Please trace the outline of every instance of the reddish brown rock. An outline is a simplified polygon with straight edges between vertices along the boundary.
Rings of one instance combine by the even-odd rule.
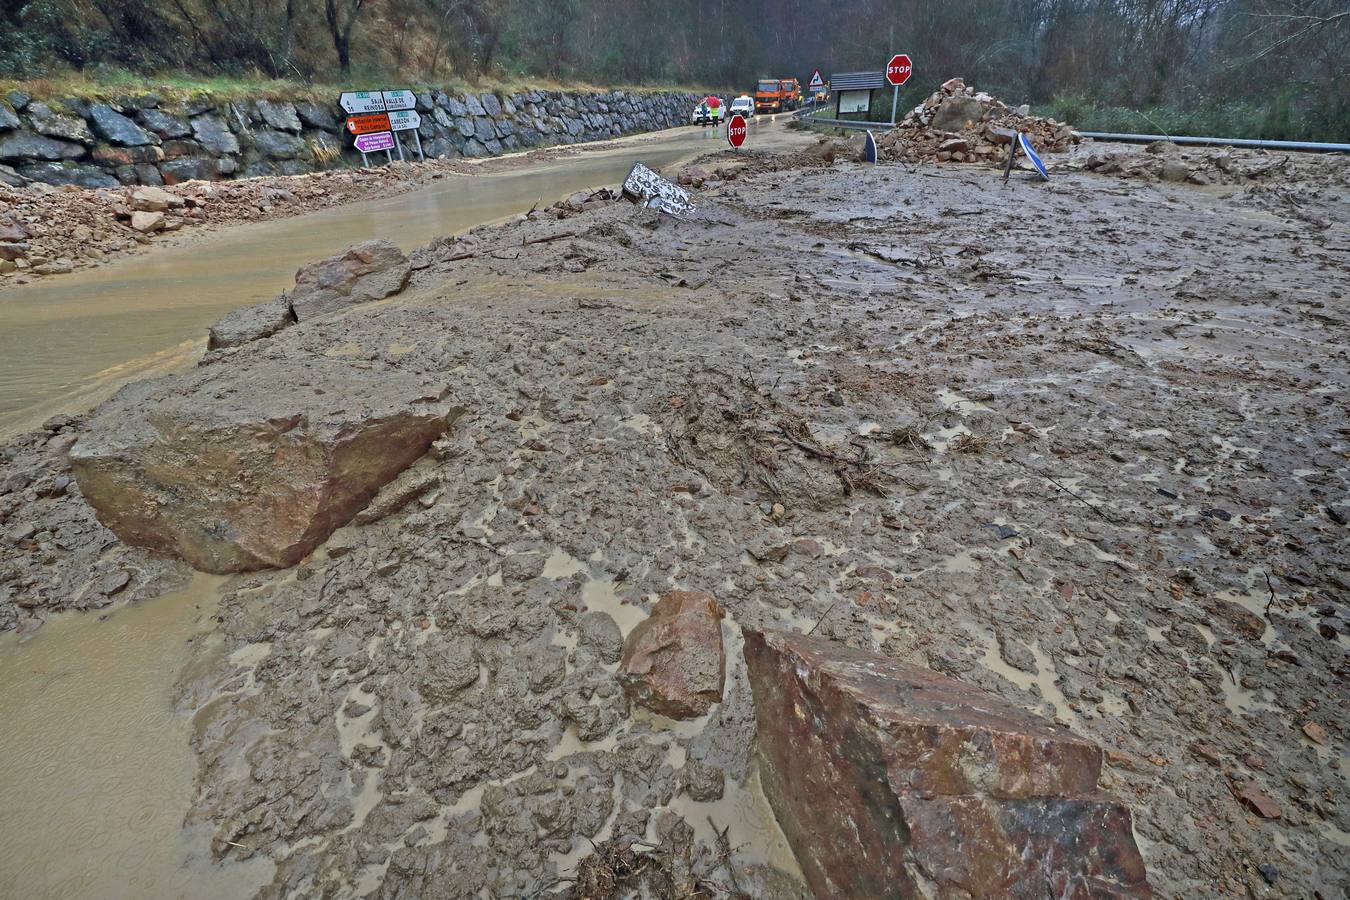
[[[721,701],[726,673],[721,632],[721,610],[713,597],[702,592],[672,592],[663,596],[653,609],[651,615],[632,630],[625,642],[618,675],[626,693],[637,703],[661,715],[676,719],[696,718],[707,713],[713,704]]]
[[[1255,784],[1250,782],[1236,790],[1236,797],[1242,804],[1258,816],[1268,819],[1278,819],[1282,817],[1282,809],[1277,801],[1257,788]]]
[[[982,691],[928,670],[809,636],[746,631],[745,654],[754,696],[761,778],[767,796],[816,896],[833,898],[928,897],[1032,898],[1151,897],[1143,862],[1132,837],[1130,810],[1096,788],[1103,757],[1096,746]]]
[[[1222,630],[1226,629],[1252,642],[1259,641],[1264,635],[1267,622],[1240,604],[1213,596],[1207,603],[1209,611]]]
[[[321,357],[299,360],[283,357],[267,365],[204,367],[188,374],[129,385],[97,410],[69,457],[81,491],[102,522],[125,543],[171,554],[202,571],[224,573],[294,565],[365,507],[378,491],[423,454],[462,410],[444,401],[419,378],[402,372],[368,369]]]

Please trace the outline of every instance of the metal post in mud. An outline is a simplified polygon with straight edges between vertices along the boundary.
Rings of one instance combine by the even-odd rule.
[[[425,162],[425,158],[420,139],[420,134],[415,130],[413,131],[417,152],[418,152],[420,161]]]
[[[385,151],[388,163],[392,164],[393,159],[392,154],[387,148]]]
[[[361,152],[362,162],[362,168],[369,168],[369,163],[368,156],[365,152]]]
[[[895,85],[893,88],[893,100],[892,111],[890,120],[890,124],[894,127],[897,121],[898,101],[899,85]]]
[[[394,131],[393,134],[395,145],[397,149],[400,162],[404,162],[405,160],[404,153],[398,131]]]

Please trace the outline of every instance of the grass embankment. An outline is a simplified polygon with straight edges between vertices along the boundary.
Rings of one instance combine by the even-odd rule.
[[[355,74],[341,83],[308,82],[260,77],[205,76],[180,73],[142,74],[119,69],[100,69],[97,73],[68,72],[30,80],[0,79],[0,94],[17,89],[38,98],[71,98],[94,99],[156,92],[165,100],[180,100],[205,94],[225,100],[262,97],[271,99],[335,101],[341,91],[430,87],[452,92],[462,92],[510,94],[526,90],[551,90],[579,92],[603,92],[618,89],[635,95],[679,91],[705,91],[702,87],[674,85],[597,85],[581,82],[562,84],[543,79],[487,78],[472,82],[461,78],[450,78],[432,81],[379,74]]]
[[[1343,110],[1305,110],[1298,101],[1298,95],[1292,95],[1269,103],[1197,103],[1194,107],[1156,106],[1143,109],[1106,104],[1086,97],[1058,97],[1048,102],[1031,104],[1032,113],[1067,123],[1080,131],[1277,140],[1350,142],[1350,98],[1343,101]],[[846,114],[842,117],[850,120],[889,123],[892,98],[890,90],[877,90],[874,95],[870,113]],[[908,87],[901,91],[898,113],[899,119],[927,97],[927,93]],[[977,86],[1013,107],[1021,104],[998,90]],[[822,117],[834,118],[834,105],[830,102],[816,114]]]

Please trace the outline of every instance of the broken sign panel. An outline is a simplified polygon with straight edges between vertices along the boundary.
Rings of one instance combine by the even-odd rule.
[[[690,193],[685,189],[663,177],[641,163],[635,163],[624,181],[622,188],[624,194],[650,207],[659,209],[677,215],[692,212],[694,207]]]

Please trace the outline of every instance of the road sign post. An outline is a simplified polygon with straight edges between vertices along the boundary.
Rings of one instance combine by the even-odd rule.
[[[748,135],[748,123],[744,116],[738,113],[732,116],[728,123],[727,138],[729,143],[733,148],[738,150],[745,142]]]
[[[364,91],[362,92],[343,92],[340,96],[339,103],[343,110],[350,115],[355,115],[385,112],[383,93],[376,91]]]
[[[357,150],[363,153],[368,153],[382,151],[388,152],[394,149],[395,143],[392,132],[385,132],[362,134],[357,136],[354,143]]]
[[[898,95],[899,87],[905,84],[912,74],[912,62],[908,54],[896,54],[889,61],[886,70],[887,81],[893,86],[893,103],[891,119],[891,126],[895,125],[897,121],[898,105]]]
[[[353,115],[347,118],[345,128],[353,135],[369,134],[392,130],[390,118],[386,113],[375,113],[371,114]]]

